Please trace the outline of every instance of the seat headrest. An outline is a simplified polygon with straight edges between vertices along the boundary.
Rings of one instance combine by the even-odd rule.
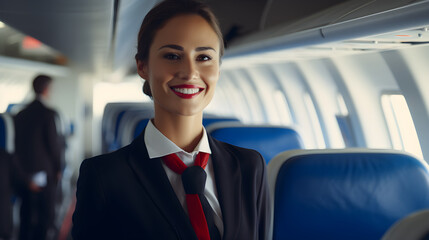
[[[388,228],[396,221],[414,211],[425,208],[429,208],[429,174],[427,164],[407,154],[395,151],[371,150],[301,150],[281,154],[274,159],[268,167],[269,181],[273,191],[274,209],[274,226],[273,233],[274,239],[279,239],[283,236],[287,236],[293,239],[380,239]]]
[[[0,148],[2,148],[11,154],[14,150],[14,132],[15,132],[12,118],[10,115],[6,114],[0,114]]]
[[[302,149],[303,145],[300,137],[294,129],[282,126],[262,125],[249,125],[231,122],[229,123],[216,123],[207,128],[207,130],[210,135],[218,140],[226,142],[237,146],[256,150],[261,153],[267,163],[276,155],[284,151],[294,149]]]

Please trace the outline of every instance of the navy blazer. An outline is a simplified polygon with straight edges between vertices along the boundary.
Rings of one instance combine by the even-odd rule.
[[[14,163],[17,159],[13,159],[12,155],[8,154],[4,149],[0,147],[0,214],[0,239],[9,239],[12,235],[13,231],[12,210],[12,204],[11,200],[13,189],[13,179],[15,172],[13,168]]]
[[[74,240],[93,239],[179,239],[189,240],[197,239],[188,216],[177,198],[159,159],[150,159],[145,145],[144,132],[130,144],[117,151],[85,160],[80,166],[80,174],[77,185],[77,203],[73,218],[73,224],[72,235]],[[256,151],[242,148],[218,141],[209,136],[209,142],[212,153],[212,159],[219,202],[222,211],[224,228],[223,239],[265,239],[269,229],[270,223],[269,193],[266,178],[265,162],[260,154]]]

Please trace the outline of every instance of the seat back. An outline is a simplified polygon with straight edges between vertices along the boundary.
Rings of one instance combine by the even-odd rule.
[[[7,152],[12,153],[14,150],[14,128],[13,121],[12,117],[8,114],[0,114],[0,148],[4,148]]]
[[[108,103],[105,107],[103,115],[102,124],[102,152],[104,153],[112,151],[117,149],[120,147],[120,143],[118,139],[119,130],[123,116],[129,111],[144,111],[153,112],[153,103],[142,103],[130,102],[128,103]]]
[[[203,126],[207,127],[206,128],[213,124],[223,122],[221,123],[230,122],[236,122],[236,123],[240,122],[240,120],[236,118],[232,117],[223,117],[210,115],[206,114],[203,118]]]
[[[268,166],[269,183],[271,190],[273,205],[273,239],[380,239],[387,230],[394,222],[415,211],[429,207],[429,173],[427,164],[403,152],[388,150],[352,149],[344,150],[328,150],[300,150],[285,152],[275,157]]]
[[[129,144],[137,137],[147,124],[148,121],[154,117],[154,112],[152,108],[147,110],[127,111],[124,115],[120,123],[118,135],[117,139],[121,146],[121,147],[125,146]],[[141,122],[145,123],[143,126]],[[136,131],[141,131],[137,133]],[[139,128],[139,130],[136,129]]]
[[[147,119],[141,119],[136,123],[133,133],[133,137],[135,138],[140,135],[140,134],[147,125],[149,120],[151,119],[149,118],[145,118]]]
[[[124,146],[128,144],[140,134],[146,126],[149,120],[149,119],[153,118],[153,115],[149,116],[144,115],[140,115],[139,118],[136,118],[135,121],[131,122],[124,131],[123,141],[122,142],[122,146]],[[207,128],[209,126],[216,123],[221,122],[236,122],[240,121],[236,118],[230,117],[223,117],[205,114],[203,116],[203,126]]]
[[[294,129],[282,126],[262,125],[251,125],[234,122],[224,122],[213,124],[206,129],[210,135],[218,140],[232,144],[237,146],[256,150],[261,153],[267,163],[276,155],[284,151],[294,149],[302,149],[303,145],[300,137]]]
[[[27,104],[23,103],[12,103],[7,106],[6,112],[12,115],[14,115],[20,112]]]

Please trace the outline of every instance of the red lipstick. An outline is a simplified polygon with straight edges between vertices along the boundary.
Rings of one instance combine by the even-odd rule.
[[[183,85],[177,85],[170,87],[175,94],[180,97],[185,99],[189,99],[194,97],[198,95],[202,91],[205,89],[200,87],[199,86],[186,84],[181,84]]]

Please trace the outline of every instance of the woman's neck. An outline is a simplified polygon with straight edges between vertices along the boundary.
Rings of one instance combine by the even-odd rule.
[[[202,113],[197,115],[189,116],[183,116],[160,111],[162,112],[155,112],[155,117],[153,123],[158,130],[169,139],[173,142],[179,147],[187,152],[192,152],[198,144],[202,137],[203,132],[202,121]]]

